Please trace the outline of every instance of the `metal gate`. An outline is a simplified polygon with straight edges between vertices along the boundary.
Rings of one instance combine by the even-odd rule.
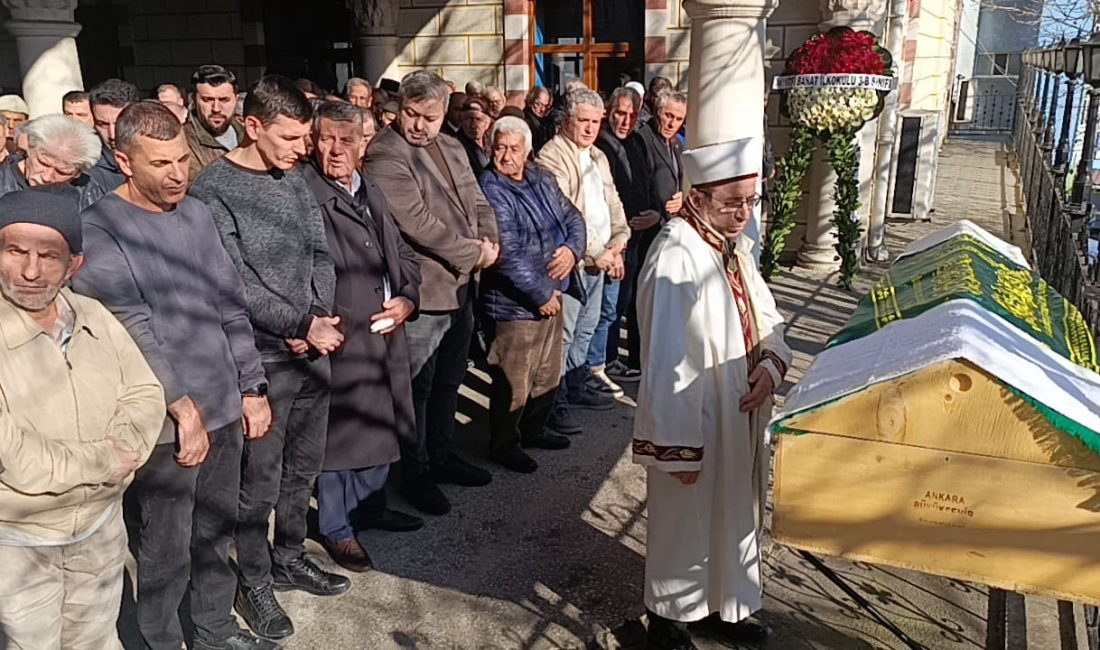
[[[953,109],[950,132],[958,134],[982,134],[1011,133],[1014,129],[1017,109],[1016,88],[1014,83],[1009,84],[1003,83],[1008,78],[999,76],[996,80],[977,78],[960,81],[956,103]]]

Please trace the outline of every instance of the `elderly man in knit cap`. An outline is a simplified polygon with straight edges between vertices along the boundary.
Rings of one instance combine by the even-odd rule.
[[[670,220],[659,232],[640,274],[638,305],[643,370],[634,429],[633,460],[647,467],[649,517],[644,598],[649,617],[648,648],[692,650],[692,634],[729,643],[764,639],[768,630],[750,615],[762,608],[761,537],[769,460],[763,432],[771,412],[772,394],[786,373],[792,355],[784,341],[783,320],[745,245],[742,233],[760,199],[755,190],[761,159],[761,140],[750,138],[701,147],[683,154],[686,177],[692,185],[679,216]]]
[[[64,287],[83,265],[81,224],[75,201],[48,188],[14,192],[0,198],[0,333],[6,348],[0,360],[0,560],[0,636],[11,650],[51,648],[121,648],[115,625],[122,596],[126,538],[121,505],[123,494],[133,475],[149,455],[160,432],[165,413],[163,389],[123,326],[97,301],[74,294]]]

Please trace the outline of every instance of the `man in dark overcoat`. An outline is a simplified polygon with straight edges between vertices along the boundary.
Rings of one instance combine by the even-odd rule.
[[[418,316],[420,273],[414,252],[403,240],[380,189],[356,170],[365,146],[361,109],[341,101],[328,101],[317,108],[313,130],[315,146],[312,159],[303,165],[303,174],[322,211],[329,250],[336,269],[335,312],[341,319],[346,343],[332,355],[332,382],[328,432],[323,470],[318,482],[319,524],[326,548],[338,564],[353,572],[370,569],[371,561],[357,534],[368,527],[412,531],[423,525],[421,519],[386,509],[384,493],[389,465],[400,459],[399,439],[415,442],[416,436],[410,366],[404,323]]]

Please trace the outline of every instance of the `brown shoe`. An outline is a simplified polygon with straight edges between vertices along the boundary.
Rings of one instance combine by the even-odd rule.
[[[373,567],[373,563],[366,551],[357,540],[351,539],[334,542],[325,537],[324,542],[325,548],[336,563],[348,571],[360,573],[370,571]]]

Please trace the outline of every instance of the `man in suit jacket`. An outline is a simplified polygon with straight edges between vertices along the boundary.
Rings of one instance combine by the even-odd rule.
[[[417,443],[402,450],[403,477],[401,492],[415,507],[431,515],[447,514],[451,504],[436,484],[445,482],[472,487],[491,482],[490,474],[453,454],[453,434],[458,390],[465,375],[467,355],[473,328],[474,274],[496,263],[499,251],[495,216],[472,173],[462,146],[454,138],[438,137],[446,115],[449,86],[433,72],[417,71],[407,74],[400,85],[398,118],[372,141],[364,169],[382,190],[403,236],[416,253],[422,276],[419,318],[406,326],[412,376],[417,435]]]
[[[317,483],[320,532],[325,546],[335,561],[347,570],[361,572],[373,566],[359,534],[370,527],[401,531],[420,529],[422,520],[385,508],[385,489],[390,464],[399,460],[399,440],[415,443],[416,433],[408,349],[404,324],[416,316],[419,300],[420,273],[414,252],[403,240],[380,189],[356,170],[366,145],[363,129],[364,111],[348,102],[328,101],[317,107],[313,128],[314,150],[311,162],[302,165],[303,175],[321,210],[329,249],[336,270],[335,312],[344,327],[345,345],[332,359],[332,387],[324,463]]]
[[[656,97],[654,104],[655,114],[651,120],[638,129],[645,147],[647,156],[646,165],[649,182],[649,208],[660,213],[660,220],[654,220],[637,235],[638,242],[646,251],[659,229],[659,225],[678,213],[682,207],[683,199],[681,190],[683,178],[681,159],[682,147],[677,135],[684,123],[687,111],[687,97],[685,93],[671,91]]]

